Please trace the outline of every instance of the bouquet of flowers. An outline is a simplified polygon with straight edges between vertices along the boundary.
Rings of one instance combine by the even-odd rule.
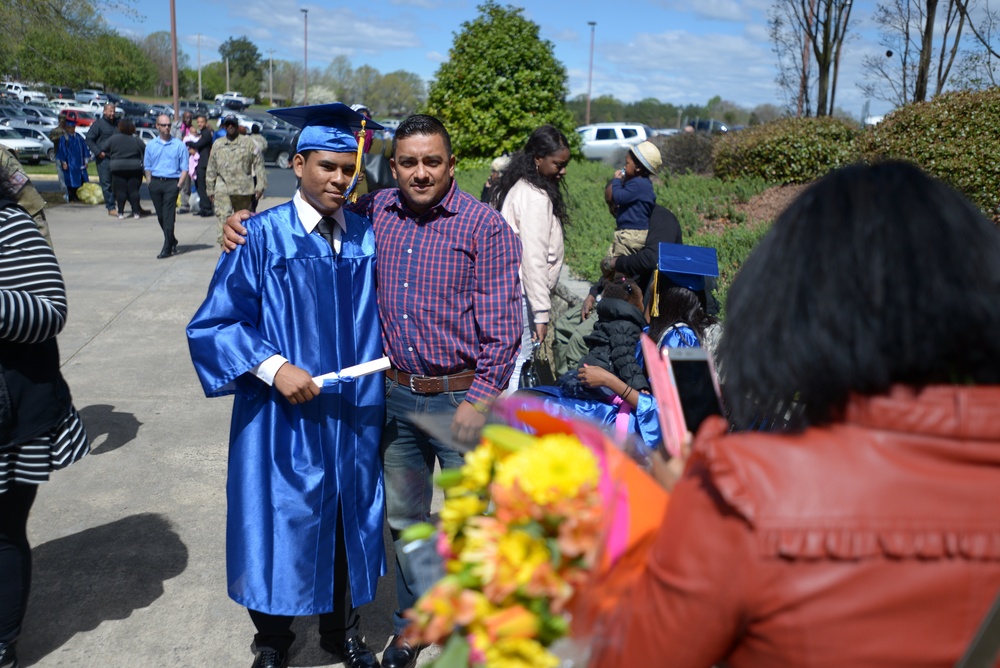
[[[502,668],[555,668],[561,663],[550,647],[571,632],[570,606],[577,605],[586,586],[600,580],[614,556],[624,554],[636,531],[651,534],[666,507],[666,495],[647,477],[652,506],[644,501],[641,515],[652,519],[629,524],[629,491],[619,485],[622,465],[641,478],[646,476],[623,456],[600,430],[535,411],[517,411],[523,425],[537,435],[505,425],[487,425],[477,448],[466,454],[463,468],[444,471],[437,480],[445,495],[438,531],[430,525],[416,525],[403,534],[409,541],[437,539],[437,550],[445,562],[445,574],[408,612],[410,642],[445,645],[434,665],[440,668],[483,666]],[[608,525],[617,520],[616,531]]]

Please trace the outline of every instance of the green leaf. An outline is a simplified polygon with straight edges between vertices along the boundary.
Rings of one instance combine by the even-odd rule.
[[[467,640],[462,636],[456,633],[449,638],[441,654],[433,661],[432,665],[436,668],[466,668],[469,664],[470,646]]]

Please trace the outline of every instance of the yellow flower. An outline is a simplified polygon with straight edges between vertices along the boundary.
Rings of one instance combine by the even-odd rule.
[[[597,461],[589,449],[582,445],[574,436],[563,434],[552,434],[538,438],[533,445],[513,453],[496,465],[496,484],[508,488],[518,485],[534,503],[545,506],[563,499],[576,497],[584,487],[596,487],[600,475]]]
[[[482,621],[491,640],[495,641],[504,638],[532,638],[537,635],[539,627],[539,620],[535,615],[521,605],[515,605],[508,608],[501,609],[491,614]]]
[[[468,565],[473,576],[483,583],[484,592],[494,603],[501,603],[512,594],[532,582],[536,571],[549,563],[551,555],[544,542],[517,528],[511,529],[492,517],[476,517],[470,519],[465,530],[465,542],[459,554],[460,563]]]
[[[490,668],[557,668],[559,660],[535,640],[524,638],[502,638],[485,649],[487,664]]]
[[[487,503],[474,494],[467,494],[448,498],[444,502],[440,514],[441,529],[450,538],[454,538],[469,518],[482,514],[487,508]]]
[[[492,444],[484,440],[477,448],[465,456],[464,464],[461,469],[463,477],[463,486],[471,491],[480,491],[485,490],[492,480],[493,466],[496,459],[496,453]]]

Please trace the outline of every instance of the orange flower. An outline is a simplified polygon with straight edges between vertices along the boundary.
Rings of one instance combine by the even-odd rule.
[[[535,615],[522,606],[516,605],[500,610],[486,617],[483,621],[485,628],[491,642],[495,642],[504,638],[534,638],[538,631],[539,621]]]

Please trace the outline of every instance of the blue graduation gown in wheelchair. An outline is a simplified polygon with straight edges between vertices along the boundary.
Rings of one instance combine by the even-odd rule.
[[[186,329],[194,365],[207,396],[235,395],[231,425],[227,490],[227,571],[229,596],[248,608],[276,615],[314,615],[333,610],[333,573],[337,524],[343,520],[353,604],[357,607],[374,599],[378,577],[386,572],[383,535],[384,487],[379,445],[384,418],[384,375],[379,373],[325,387],[320,395],[305,404],[292,405],[278,392],[248,371],[276,353],[315,376],[384,356],[375,295],[375,241],[369,219],[344,211],[346,226],[339,255],[318,233],[306,234],[292,201],[247,220],[247,244],[220,258],[206,299]]]

